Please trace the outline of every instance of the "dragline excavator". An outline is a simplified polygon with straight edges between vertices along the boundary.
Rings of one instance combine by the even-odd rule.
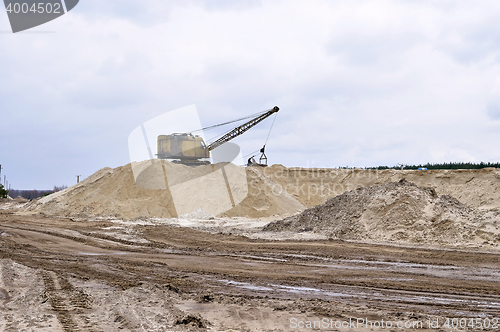
[[[275,107],[267,111],[260,113],[249,121],[233,129],[208,145],[206,145],[202,137],[189,133],[175,133],[168,135],[159,135],[157,141],[157,157],[160,159],[169,159],[176,162],[188,165],[201,165],[210,163],[206,159],[210,158],[210,151],[239,136],[265,119],[279,111],[279,109],[276,105]],[[254,164],[263,166],[267,165],[267,158],[264,153],[265,145],[260,151],[262,154],[260,159],[261,163],[256,163],[253,159],[253,157],[249,159],[249,165]],[[209,129],[245,119],[250,117],[240,119],[208,127],[202,129]]]

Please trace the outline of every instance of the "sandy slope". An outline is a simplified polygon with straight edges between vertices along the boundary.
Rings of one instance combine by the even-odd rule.
[[[475,208],[488,209],[500,207],[500,170],[492,169],[450,171],[446,170],[414,171],[386,170],[382,171],[354,169],[316,169],[286,168],[278,164],[267,168],[242,168],[235,166],[225,167],[226,173],[221,173],[221,167],[203,166],[193,168],[161,161],[126,165],[115,169],[104,168],[76,185],[33,202],[25,207],[25,211],[40,212],[52,215],[75,216],[88,216],[103,215],[129,219],[141,217],[156,217],[169,218],[191,213],[201,208],[212,215],[254,218],[291,215],[313,206],[325,203],[327,199],[360,187],[397,181],[404,178],[422,187],[433,187],[438,195],[449,195],[457,199],[462,203]]]
[[[310,208],[298,215],[267,225],[263,230],[276,231],[287,231],[320,233],[335,239],[413,244],[432,246],[440,245],[464,248],[485,245],[498,246],[500,242],[500,211],[487,211],[468,207],[449,195],[438,195],[434,189],[429,187],[420,187],[403,179],[401,181],[359,188],[330,199],[324,204]]]

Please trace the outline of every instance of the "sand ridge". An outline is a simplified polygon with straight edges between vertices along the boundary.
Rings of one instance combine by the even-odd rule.
[[[359,188],[330,199],[324,204],[308,209],[297,215],[274,222],[264,227],[263,231],[287,231],[320,233],[334,239],[406,244],[419,244],[429,246],[438,245],[460,247],[476,247],[482,245],[498,246],[500,242],[500,211],[496,210],[487,211],[469,207],[448,195],[439,196],[433,187],[420,187],[404,179],[399,181]]]
[[[113,169],[103,168],[74,186],[29,203],[23,211],[70,217],[85,217],[104,216],[120,218],[129,220],[144,217],[172,218],[202,210],[212,215],[243,216],[255,218],[277,215],[290,215],[302,211],[305,207],[298,200],[279,190],[273,190],[273,186],[278,186],[260,173],[258,169],[240,167],[233,164],[224,165],[224,175],[220,164],[193,167],[156,160],[130,164]],[[166,185],[164,173],[168,179]],[[163,174],[162,163],[165,170]]]
[[[229,186],[224,185],[220,166],[211,165],[192,167],[157,160],[130,164],[112,169],[103,168],[74,186],[26,204],[22,209],[26,212],[73,217],[106,216],[131,220],[144,217],[172,218],[191,213],[200,209],[214,216],[257,218],[275,217],[275,219],[299,213],[305,209],[324,203],[330,198],[358,188],[398,181],[404,178],[420,187],[433,187],[438,195],[450,195],[469,207],[485,210],[500,208],[500,170],[494,169],[470,170],[441,170],[419,171],[309,168],[287,168],[281,165],[275,165],[266,168],[256,167],[245,168],[233,165],[225,168]],[[168,186],[170,190],[166,190],[165,174],[168,178]]]

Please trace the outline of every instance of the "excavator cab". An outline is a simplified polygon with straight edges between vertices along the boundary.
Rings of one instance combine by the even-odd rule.
[[[202,159],[209,158],[209,152],[202,137],[196,135],[184,133],[176,133],[169,135],[159,135],[157,143],[158,151],[157,156],[161,159],[176,159],[192,161]]]

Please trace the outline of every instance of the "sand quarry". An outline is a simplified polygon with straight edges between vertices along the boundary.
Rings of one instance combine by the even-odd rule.
[[[26,331],[381,331],[381,322],[391,322],[386,331],[418,330],[443,331],[498,329],[500,302],[500,170],[388,170],[287,168],[280,165],[242,168],[229,164],[207,165],[194,168],[158,160],[102,169],[70,188],[30,202],[19,199],[0,201],[0,322],[1,330]]]

